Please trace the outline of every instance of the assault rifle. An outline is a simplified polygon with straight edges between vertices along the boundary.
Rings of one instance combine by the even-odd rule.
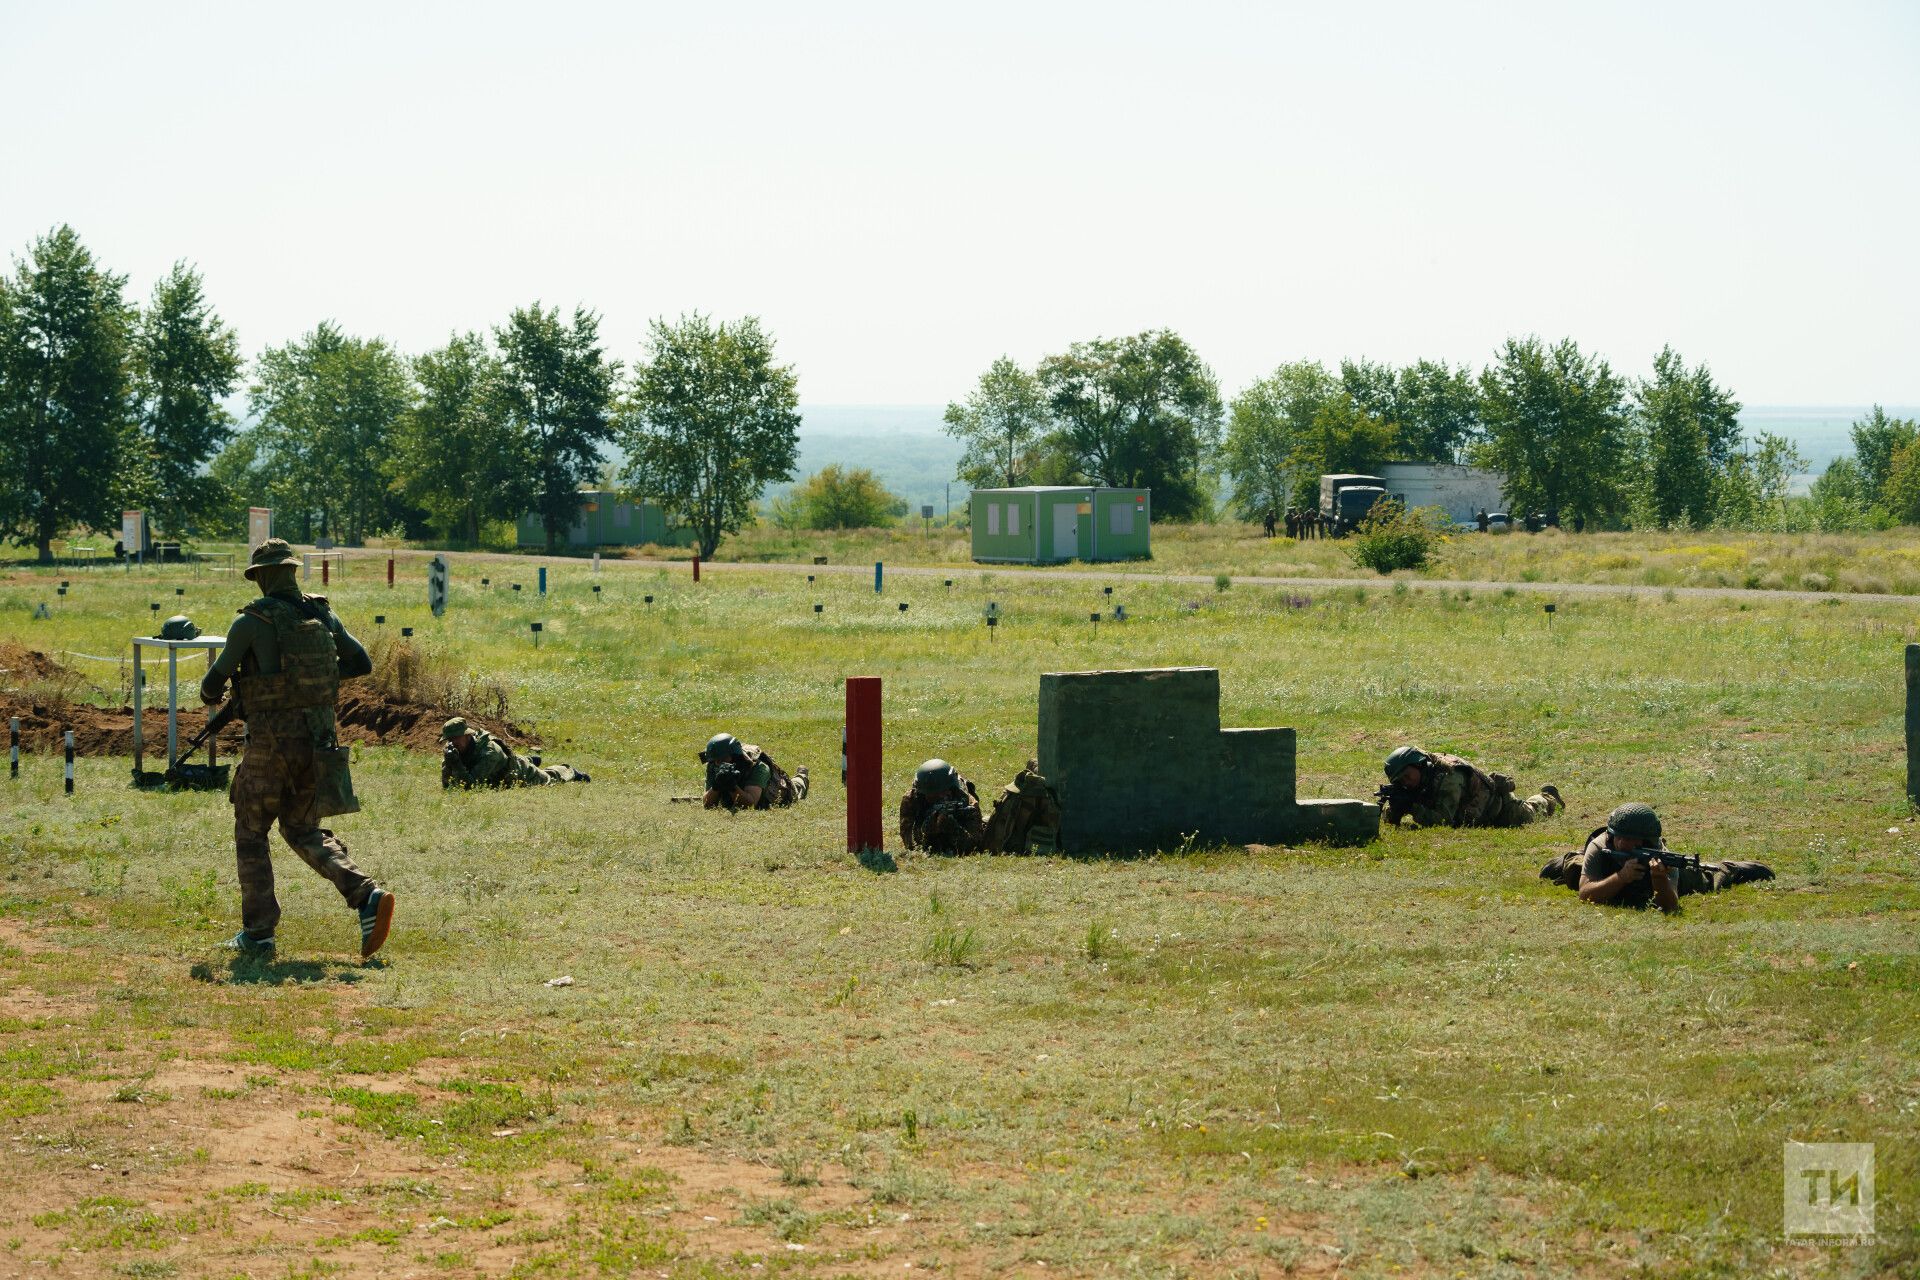
[[[1688,855],[1664,848],[1643,847],[1630,851],[1612,850],[1614,854],[1624,860],[1636,861],[1648,866],[1657,861],[1672,870],[1699,869],[1702,862],[1698,855]]]
[[[229,766],[184,763],[191,754],[241,714],[240,699],[235,696],[229,698],[218,711],[211,715],[202,731],[191,740],[183,751],[170,762],[164,776],[166,783],[180,789],[212,790],[228,785]]]

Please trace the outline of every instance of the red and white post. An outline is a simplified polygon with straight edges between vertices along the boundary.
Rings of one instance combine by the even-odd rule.
[[[846,681],[846,714],[844,736],[844,775],[847,805],[847,845],[849,852],[884,849],[884,832],[882,824],[882,732],[881,723],[882,681],[879,677],[849,677]]]
[[[701,558],[697,555],[692,558],[692,580],[697,583],[701,580]]]

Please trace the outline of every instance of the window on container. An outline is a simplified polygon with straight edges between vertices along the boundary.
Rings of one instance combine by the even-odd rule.
[[[1020,508],[1017,504],[1008,504],[1007,511],[1007,534],[1016,536],[1020,531]]]
[[[999,504],[990,502],[986,504],[987,514],[987,533],[991,536],[998,536],[1000,532],[1000,509]]]
[[[1130,504],[1115,502],[1109,509],[1110,533],[1116,535],[1131,535],[1134,531],[1134,509]]]

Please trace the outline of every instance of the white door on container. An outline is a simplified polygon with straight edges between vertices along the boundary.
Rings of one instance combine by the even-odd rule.
[[[1053,532],[1052,555],[1053,559],[1070,559],[1078,555],[1078,512],[1073,502],[1059,502],[1053,508]]]

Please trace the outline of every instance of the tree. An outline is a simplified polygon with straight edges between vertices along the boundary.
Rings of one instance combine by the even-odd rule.
[[[1303,361],[1280,365],[1272,374],[1252,384],[1231,402],[1222,454],[1223,464],[1232,484],[1232,501],[1243,517],[1254,521],[1294,504],[1303,483],[1316,484],[1318,472],[1307,475],[1303,444],[1309,439],[1315,417],[1329,400],[1346,395],[1341,386],[1318,362]]]
[[[1503,474],[1505,494],[1514,509],[1601,523],[1617,520],[1624,509],[1627,439],[1623,384],[1604,360],[1587,357],[1570,338],[1548,347],[1531,337],[1506,340],[1497,362],[1482,373],[1481,390],[1486,437],[1476,451],[1477,460]]]
[[[1398,436],[1394,427],[1364,411],[1351,397],[1343,393],[1331,396],[1321,403],[1295,447],[1296,502],[1303,507],[1316,507],[1319,500],[1318,477],[1323,474],[1370,473],[1392,454]]]
[[[387,465],[395,423],[411,408],[413,388],[406,360],[384,340],[349,337],[331,322],[323,322],[299,340],[261,353],[250,393],[250,405],[258,420],[249,446],[274,498],[305,530],[357,545],[371,532],[389,527],[403,516],[388,487]]]
[[[621,436],[630,460],[625,479],[632,490],[656,501],[694,530],[701,556],[712,556],[724,534],[736,532],[751,518],[754,500],[766,485],[791,479],[797,456],[798,407],[797,380],[791,366],[774,364],[774,343],[754,316],[730,324],[695,313],[672,323],[657,318],[650,327],[647,360],[639,366],[621,418]]]
[[[1408,460],[1438,463],[1461,463],[1481,429],[1481,402],[1479,385],[1472,371],[1465,366],[1451,367],[1443,363],[1423,359],[1398,371],[1396,383],[1396,415],[1392,420],[1398,430],[1400,451]]]
[[[1043,359],[1038,372],[1056,420],[1055,440],[1088,480],[1117,487],[1153,488],[1156,514],[1178,519],[1203,514],[1212,506],[1204,471],[1217,447],[1223,411],[1216,378],[1187,343],[1169,330],[1160,330],[1123,338],[1074,344],[1066,354]]]
[[[132,315],[122,296],[125,278],[102,270],[71,227],[63,225],[36,240],[10,277],[0,277],[0,478],[0,537],[37,548],[40,563],[51,563],[53,538],[72,526],[112,527],[132,430],[127,361]]]
[[[946,433],[967,445],[957,468],[957,477],[973,488],[1012,487],[1032,483],[1037,451],[1050,421],[1047,399],[1036,376],[1004,355],[993,362],[964,402],[949,402],[944,417]]]
[[[396,487],[449,532],[477,545],[483,521],[515,518],[533,498],[532,467],[525,438],[516,433],[502,400],[502,368],[481,334],[453,334],[446,345],[413,358],[412,369],[420,390],[419,399],[396,425],[392,471]]]
[[[1888,477],[1880,492],[1879,503],[1895,521],[1901,524],[1920,524],[1920,442],[1910,442],[1895,449],[1888,463]]]
[[[809,477],[794,490],[792,501],[800,527],[818,530],[872,528],[889,525],[894,517],[905,512],[905,500],[887,490],[871,470],[864,468],[843,469],[839,464],[831,464]]]
[[[600,448],[612,440],[614,389],[621,365],[605,359],[599,343],[598,315],[577,306],[570,325],[562,322],[557,308],[544,311],[537,303],[514,311],[505,326],[494,330],[502,364],[501,400],[507,420],[532,464],[531,484],[550,552],[578,517],[578,486],[594,478],[601,464]]]
[[[242,365],[237,334],[216,315],[205,298],[201,275],[181,261],[156,285],[149,305],[141,316],[133,339],[133,390],[143,450],[137,474],[130,483],[134,501],[145,507],[155,527],[177,535],[215,515],[224,503],[218,480],[207,471],[207,464],[233,435],[233,418],[223,404],[239,381]]]
[[[1868,510],[1871,505],[1860,466],[1854,458],[1843,456],[1832,460],[1824,472],[1810,486],[1808,500],[1814,522],[1820,530],[1830,532],[1858,529],[1868,525]]]
[[[1646,464],[1644,504],[1651,520],[1661,527],[1698,526],[1706,524],[1714,515],[1716,485],[1721,480],[1741,436],[1738,416],[1741,406],[1729,391],[1715,384],[1705,364],[1689,369],[1669,345],[1654,360],[1653,378],[1640,380],[1634,386],[1634,419]]]
[[[1853,423],[1851,429],[1854,451],[1869,503],[1879,503],[1891,475],[1893,454],[1920,438],[1920,422],[1890,417],[1877,403],[1867,416]]]

